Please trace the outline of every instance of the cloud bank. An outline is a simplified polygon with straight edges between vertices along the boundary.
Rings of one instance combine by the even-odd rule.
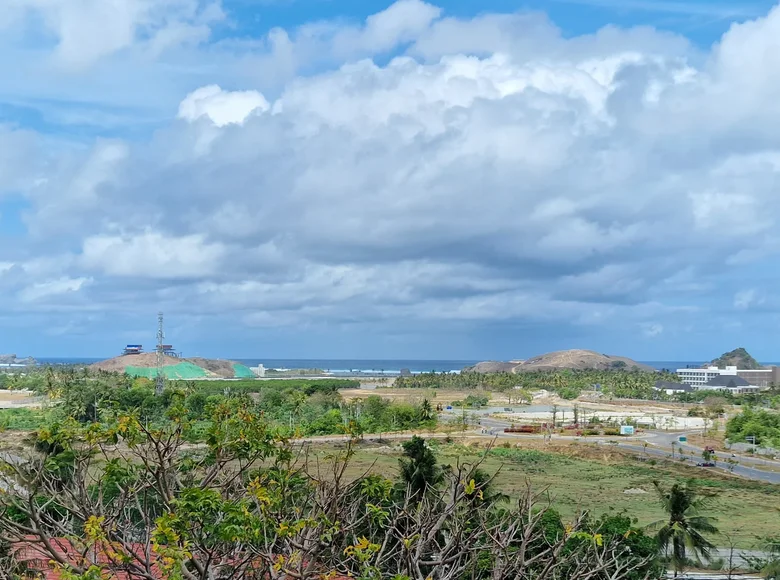
[[[464,20],[420,0],[400,0],[359,25],[318,21],[289,31],[274,29],[265,38],[201,45],[226,14],[219,5],[186,0],[141,0],[105,4],[87,17],[66,1],[14,0],[18,19],[36,11],[54,40],[47,56],[55,64],[82,71],[142,54],[148,59],[132,66],[156,70],[172,50],[176,61],[197,53],[223,65],[213,78],[182,92],[165,122],[143,138],[101,137],[77,140],[9,126],[0,130],[0,149],[13,153],[0,163],[0,193],[24,198],[25,234],[0,251],[0,291],[8,315],[44,311],[89,325],[98,311],[129,320],[160,308],[189,320],[239,329],[320,328],[354,337],[366,332],[425,335],[433,328],[480,336],[498,325],[556,326],[560,336],[611,344],[606,335],[633,340],[634,351],[663,340],[682,347],[691,333],[707,334],[734,319],[770,325],[771,302],[760,298],[773,280],[754,275],[777,261],[780,160],[780,9],[730,28],[713,48],[702,52],[681,37],[647,28],[605,28],[592,35],[568,38],[539,14],[487,14]],[[257,78],[275,70],[274,83]]]

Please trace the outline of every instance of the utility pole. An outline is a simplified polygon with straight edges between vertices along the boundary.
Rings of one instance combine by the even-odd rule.
[[[164,390],[165,381],[164,376],[164,328],[163,313],[159,311],[158,316],[157,347],[157,357],[156,394],[161,395]]]

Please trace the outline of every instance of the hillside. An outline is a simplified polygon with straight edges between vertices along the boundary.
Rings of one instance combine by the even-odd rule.
[[[37,361],[31,357],[22,358],[18,358],[16,354],[0,354],[0,364],[14,364],[35,365]]]
[[[251,378],[255,375],[245,366],[235,362],[221,359],[189,358],[179,358],[168,356],[163,357],[165,378],[172,379],[232,378]],[[125,372],[132,376],[139,377],[153,378],[157,376],[157,354],[153,352],[140,354],[119,356],[93,364],[90,368],[115,372]]]
[[[713,360],[708,364],[722,368],[729,366],[735,366],[740,369],[751,370],[760,369],[764,368],[761,364],[748,353],[745,348],[740,347],[729,352],[725,353],[718,358]]]
[[[484,373],[499,372],[511,372],[515,373],[564,369],[587,370],[607,370],[616,369],[649,371],[656,371],[652,367],[637,362],[629,358],[602,354],[594,351],[577,349],[573,349],[542,354],[517,363],[482,362],[472,367],[467,367],[463,372],[480,372]]]

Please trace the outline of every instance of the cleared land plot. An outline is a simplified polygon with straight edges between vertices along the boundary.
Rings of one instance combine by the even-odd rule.
[[[464,390],[426,389],[399,389],[378,387],[378,388],[343,389],[339,390],[340,395],[347,400],[377,396],[393,400],[412,401],[420,401],[426,398],[434,404],[448,405],[453,401],[463,400],[470,395],[484,395],[489,397],[491,402],[498,404],[507,403],[507,398],[504,394],[477,390]]]

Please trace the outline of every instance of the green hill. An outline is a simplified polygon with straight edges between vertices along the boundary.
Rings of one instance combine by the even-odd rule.
[[[761,364],[748,353],[745,348],[740,347],[729,352],[725,353],[718,358],[712,361],[710,364],[722,368],[728,366],[735,366],[740,369],[750,370],[763,368]]]

